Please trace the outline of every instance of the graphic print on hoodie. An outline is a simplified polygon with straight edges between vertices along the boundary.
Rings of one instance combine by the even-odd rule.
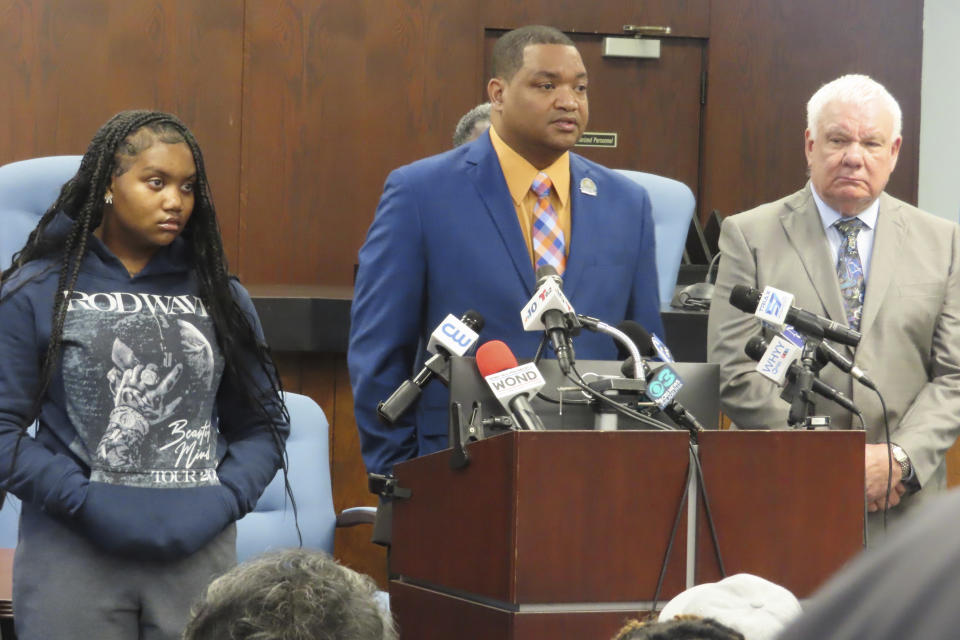
[[[92,481],[139,487],[184,487],[217,485],[217,433],[211,420],[223,366],[212,323],[201,300],[194,295],[165,295],[129,292],[94,292],[74,291],[70,297],[64,330],[63,375],[69,416],[85,446]]]

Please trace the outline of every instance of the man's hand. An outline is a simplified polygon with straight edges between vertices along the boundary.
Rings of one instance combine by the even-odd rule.
[[[900,498],[907,490],[901,480],[902,473],[900,465],[892,458],[892,454],[888,449],[886,444],[866,444],[865,449],[865,492],[869,512],[875,512],[884,509],[887,488],[888,474],[892,467],[892,479],[888,507],[894,507],[900,502]]]

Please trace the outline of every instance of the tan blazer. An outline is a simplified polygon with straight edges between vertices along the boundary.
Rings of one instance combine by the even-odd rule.
[[[887,405],[891,439],[908,453],[923,490],[901,502],[903,511],[946,486],[944,455],[960,432],[960,226],[924,212],[884,193],[881,197],[861,322],[862,339],[856,351],[839,345],[875,381]],[[756,287],[772,286],[796,295],[794,305],[845,324],[845,314],[832,255],[809,185],[783,199],[725,219],[719,242],[722,255],[708,326],[708,359],[721,365],[721,407],[739,428],[786,428],[789,405],[779,398],[779,389],[754,371],[755,363],[742,352],[747,340],[762,330],[756,318],[729,305],[730,290],[736,283]],[[820,378],[853,399],[864,415],[868,443],[883,442],[883,413],[876,394],[829,364],[821,371]],[[837,405],[817,397],[817,414],[830,414],[835,429],[859,428],[859,420]]]

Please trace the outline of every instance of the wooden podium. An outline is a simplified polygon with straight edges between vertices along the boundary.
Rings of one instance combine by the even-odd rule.
[[[625,619],[650,608],[672,532],[676,528],[660,595],[661,604],[690,585],[719,579],[719,570],[695,476],[690,473],[689,435],[685,432],[615,431],[512,432],[468,445],[470,464],[461,470],[451,470],[449,450],[396,465],[397,485],[412,492],[410,498],[394,501],[391,600],[403,640],[448,639],[537,639],[594,640],[612,635]],[[726,573],[750,572],[769,578],[804,598],[861,548],[863,525],[863,432],[738,431],[701,433],[699,448],[705,482]],[[680,508],[687,490],[687,505]]]

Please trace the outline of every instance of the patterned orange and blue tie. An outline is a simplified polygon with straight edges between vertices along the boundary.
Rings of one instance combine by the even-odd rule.
[[[865,289],[864,285],[865,281],[862,264],[857,247],[857,236],[865,225],[859,218],[845,218],[833,223],[838,230],[844,236],[838,252],[837,273],[849,327],[859,332]]]
[[[557,213],[552,205],[549,197],[552,183],[548,175],[540,171],[533,182],[531,188],[538,197],[534,209],[534,221],[532,233],[532,240],[535,268],[545,265],[550,265],[554,267],[558,274],[562,275],[565,269],[565,242],[563,232],[560,228]]]

